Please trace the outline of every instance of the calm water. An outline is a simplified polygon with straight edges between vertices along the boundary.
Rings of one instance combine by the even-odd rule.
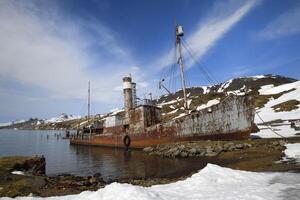
[[[169,159],[156,156],[150,156],[145,154],[141,151],[136,150],[129,152],[124,152],[124,150],[120,149],[97,147],[70,145],[68,140],[64,140],[55,136],[59,134],[64,135],[64,132],[54,131],[34,131],[12,130],[0,130],[0,157],[18,155],[30,156],[35,155],[44,155],[46,158],[46,173],[49,175],[55,175],[65,173],[69,173],[82,176],[87,175],[92,175],[96,173],[101,173],[104,179],[128,178],[133,177],[137,178],[152,177],[176,177],[188,174],[204,167],[205,163],[198,159]]]

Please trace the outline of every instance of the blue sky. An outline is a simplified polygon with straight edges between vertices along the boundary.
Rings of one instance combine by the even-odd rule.
[[[184,25],[185,39],[198,61],[207,68],[216,80],[220,82],[236,77],[261,74],[277,74],[300,79],[300,2],[296,0],[251,0],[247,1],[229,0],[218,1],[178,0],[130,0],[126,1],[120,0],[52,0],[27,1],[1,0],[0,8],[0,122],[18,119],[26,119],[30,117],[47,118],[63,113],[86,115],[87,83],[90,79],[92,86],[92,113],[101,113],[122,106],[121,78],[131,73],[138,86],[138,95],[142,97],[151,91],[155,97],[163,93],[157,89],[159,79],[168,76],[172,70],[174,50],[174,27],[176,23]],[[203,77],[198,65],[193,62],[186,52],[184,54],[189,86],[212,84]],[[179,88],[179,80],[174,84],[169,84],[173,91]]]

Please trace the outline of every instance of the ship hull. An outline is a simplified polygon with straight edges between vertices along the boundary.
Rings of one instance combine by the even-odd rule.
[[[123,140],[126,134],[130,137],[130,148],[141,148],[163,144],[184,141],[207,140],[243,140],[249,138],[254,122],[254,111],[251,98],[247,96],[229,96],[220,103],[209,108],[194,112],[178,118],[162,123],[160,123],[145,127],[140,122],[141,114],[138,108],[133,115],[139,117],[130,123],[135,125],[130,127],[129,131],[124,130],[123,126],[111,127],[104,130],[104,133],[96,135],[87,136],[84,138],[74,138],[69,141],[72,144],[102,146],[119,147],[126,147]],[[152,116],[145,115],[145,119],[151,118]],[[156,115],[153,111],[148,115]],[[138,120],[138,123],[133,123]]]
[[[237,132],[223,134],[201,135],[182,136],[182,137],[174,135],[164,137],[144,135],[135,136],[130,134],[131,145],[130,143],[130,148],[134,148],[139,149],[144,148],[150,146],[155,146],[161,144],[173,143],[178,142],[188,141],[207,140],[243,140],[248,139],[251,131],[241,131]],[[76,145],[82,145],[101,146],[110,147],[125,148],[123,141],[123,137],[119,136],[95,136],[90,139],[71,139],[69,143]]]

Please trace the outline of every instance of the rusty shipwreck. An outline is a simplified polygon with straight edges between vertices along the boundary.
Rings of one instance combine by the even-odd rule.
[[[136,102],[136,84],[132,82],[132,76],[123,77],[124,112],[109,116],[97,122],[92,126],[78,131],[77,134],[70,139],[70,144],[88,145],[107,146],[111,147],[140,148],[161,144],[182,141],[205,140],[239,140],[249,138],[254,122],[254,115],[255,113],[253,103],[250,96],[227,95],[220,103],[204,109],[198,110],[190,110],[188,106],[185,87],[184,70],[181,48],[181,38],[183,35],[183,30],[181,26],[176,26],[176,46],[178,49],[179,57],[177,61],[180,67],[180,71],[183,96],[183,100],[185,112],[184,114],[170,120],[162,121],[161,108],[155,104],[155,101],[148,100],[144,101],[138,105]]]

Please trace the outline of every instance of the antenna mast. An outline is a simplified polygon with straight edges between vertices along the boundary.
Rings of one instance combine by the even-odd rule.
[[[181,37],[185,35],[184,34],[183,27],[178,25],[176,27],[176,47],[178,47],[179,53],[178,64],[180,65],[180,69],[181,81],[183,91],[184,103],[184,107],[187,112],[188,110],[187,98],[186,93],[186,84],[184,74],[184,66],[182,54]]]
[[[90,118],[90,80],[88,83],[88,121]]]

